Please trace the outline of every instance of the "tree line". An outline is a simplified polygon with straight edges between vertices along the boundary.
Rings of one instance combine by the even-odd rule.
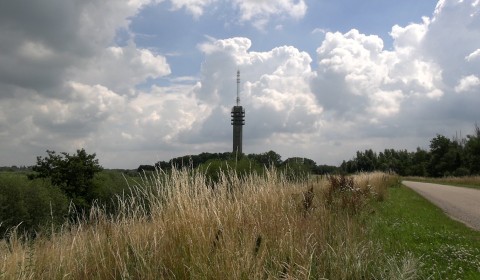
[[[463,138],[455,137],[451,139],[443,135],[438,134],[430,141],[429,150],[419,148],[414,152],[410,152],[403,150],[386,149],[382,152],[377,153],[370,149],[363,151],[357,151],[356,156],[352,159],[347,161],[343,161],[340,167],[342,171],[348,173],[377,171],[394,172],[402,176],[413,176],[434,177],[480,175],[480,128],[475,124],[474,133]]]
[[[154,171],[157,169],[168,171],[174,168],[180,169],[183,168],[197,168],[208,165],[216,165],[226,163],[230,166],[238,166],[244,164],[254,167],[258,171],[264,168],[269,168],[273,167],[280,168],[288,168],[301,170],[310,174],[325,174],[337,172],[339,167],[328,165],[318,165],[314,160],[303,157],[293,157],[282,160],[281,155],[271,150],[270,151],[258,154],[254,153],[242,155],[236,155],[230,152],[220,153],[201,153],[197,155],[187,155],[170,159],[169,161],[160,161],[152,165],[140,165],[137,169],[138,172],[149,171]]]

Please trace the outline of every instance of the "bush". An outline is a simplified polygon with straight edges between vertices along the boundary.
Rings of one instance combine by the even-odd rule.
[[[47,180],[37,180],[29,181],[26,177],[21,174],[1,174],[0,179],[0,239],[6,236],[15,227],[17,227],[17,232],[26,233],[31,236],[39,232],[43,232],[47,231],[53,226],[62,225],[68,212],[68,200],[64,194],[57,188],[51,186]]]
[[[469,169],[463,167],[459,167],[461,168],[457,168],[454,172],[453,175],[456,177],[462,177],[469,176],[470,174],[470,173]]]

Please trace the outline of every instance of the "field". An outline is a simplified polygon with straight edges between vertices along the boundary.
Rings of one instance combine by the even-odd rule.
[[[400,186],[399,177],[383,173],[366,173],[353,176],[324,176],[312,177],[308,180],[288,176],[273,168],[261,175],[251,174],[241,177],[233,171],[221,174],[218,182],[210,182],[201,171],[183,169],[166,174],[160,171],[138,178],[129,178],[131,191],[116,197],[116,211],[99,206],[94,207],[89,216],[76,223],[68,223],[39,232],[34,239],[15,231],[0,243],[0,279],[260,279],[477,279],[480,274],[480,234],[448,218],[438,209],[409,189]],[[114,175],[103,174],[104,182],[111,182],[107,178]]]
[[[182,170],[169,175],[159,173],[152,177],[144,178],[130,194],[118,197],[120,208],[117,214],[108,216],[99,206],[83,222],[63,225],[61,230],[38,236],[32,241],[14,233],[1,249],[0,278],[7,279],[196,279],[320,279],[407,279],[415,275],[415,260],[411,258],[397,258],[384,254],[380,244],[369,239],[368,218],[373,212],[371,207],[372,201],[383,201],[387,187],[397,178],[381,173],[359,175],[354,178],[343,177],[317,178],[308,182],[288,180],[273,169],[261,176],[253,174],[240,178],[234,173],[222,174],[220,182],[207,184],[204,176],[197,172]]]

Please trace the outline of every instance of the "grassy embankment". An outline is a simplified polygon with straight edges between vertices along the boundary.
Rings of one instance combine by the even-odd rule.
[[[8,244],[0,248],[0,279],[240,279],[276,279],[280,278],[297,279],[407,279],[416,275],[416,261],[407,254],[397,257],[387,256],[376,239],[371,239],[368,221],[373,212],[371,207],[372,201],[383,201],[387,187],[395,178],[381,173],[360,175],[352,179],[338,177],[330,182],[325,179],[309,183],[291,182],[274,170],[267,171],[264,176],[252,175],[240,178],[233,173],[221,176],[221,180],[213,185],[207,185],[204,175],[185,171],[175,171],[170,175],[162,174],[146,179],[128,195],[119,198],[120,208],[117,215],[108,217],[100,208],[94,209],[89,218],[78,224],[64,225],[61,231],[52,233],[47,237],[39,236],[34,240],[21,240],[21,236],[13,234]]]
[[[412,254],[415,258],[420,260],[417,272],[419,279],[480,279],[480,233],[471,229],[456,221],[450,219],[438,208],[413,191],[404,186],[389,189],[389,198],[384,202],[377,205],[377,213],[372,219],[372,234],[371,238],[380,240],[386,253],[400,257]]]

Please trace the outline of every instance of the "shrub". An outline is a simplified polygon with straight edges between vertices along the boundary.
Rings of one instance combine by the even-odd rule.
[[[34,236],[37,232],[46,232],[50,231],[52,226],[56,227],[64,223],[68,210],[68,201],[65,195],[59,190],[51,186],[48,181],[40,180],[29,181],[26,177],[18,174],[1,174],[0,179],[0,239],[6,236],[14,228],[20,233],[25,233],[30,236]]]

